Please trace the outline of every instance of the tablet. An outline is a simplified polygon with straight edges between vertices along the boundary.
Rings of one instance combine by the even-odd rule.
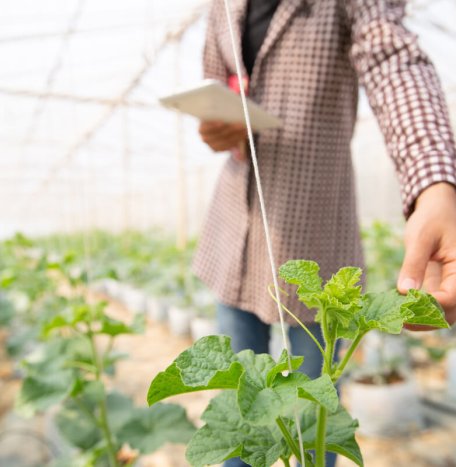
[[[204,80],[201,84],[185,91],[160,98],[159,101],[165,107],[185,113],[206,121],[214,120],[228,122],[243,122],[245,121],[241,98],[239,95],[220,82],[215,80]],[[267,129],[280,127],[282,124],[279,118],[267,112],[260,106],[249,99],[247,99],[250,118],[253,131],[259,131]]]

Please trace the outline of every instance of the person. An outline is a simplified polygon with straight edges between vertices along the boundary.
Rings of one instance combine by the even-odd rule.
[[[230,0],[237,49],[243,60],[243,74],[248,80],[248,96],[282,120],[284,126],[255,134],[255,140],[274,254],[278,265],[290,259],[312,259],[320,264],[322,277],[327,279],[342,266],[363,266],[350,147],[356,117],[358,82],[363,86],[384,136],[386,145],[399,177],[405,218],[405,256],[397,285],[400,293],[423,286],[440,301],[451,324],[456,320],[456,148],[442,91],[433,65],[420,48],[416,37],[402,25],[406,0]],[[270,324],[278,320],[277,306],[266,292],[272,278],[254,177],[248,151],[238,151],[247,138],[244,122],[233,123],[201,122],[199,131],[204,142],[215,151],[233,151],[221,173],[202,233],[194,262],[194,271],[214,292],[219,302],[217,316],[220,332],[231,336],[235,352],[249,347],[257,352],[268,352]],[[223,0],[212,0],[203,59],[205,77],[229,83],[236,71]],[[287,316],[292,353],[306,356],[304,371],[314,378],[318,374],[321,363],[316,347]],[[318,334],[318,325],[312,324],[315,313],[302,307],[292,289],[285,289],[290,293],[282,301]],[[247,465],[238,459],[226,461],[227,466]],[[334,465],[334,456],[327,465]]]

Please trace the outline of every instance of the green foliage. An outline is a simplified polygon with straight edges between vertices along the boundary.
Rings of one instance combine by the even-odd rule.
[[[213,389],[223,389],[222,393],[213,398],[202,417],[205,425],[194,434],[187,448],[187,459],[193,467],[221,463],[227,459],[238,456],[253,467],[270,466],[280,458],[287,465],[292,454],[308,467],[324,467],[326,451],[332,451],[348,458],[358,465],[363,465],[362,457],[354,436],[357,424],[340,404],[335,384],[343,373],[354,351],[366,333],[373,329],[395,334],[400,332],[405,323],[431,325],[442,328],[448,327],[441,308],[432,297],[420,291],[412,290],[404,297],[395,291],[363,294],[359,283],[362,272],[359,268],[342,268],[325,283],[320,276],[318,263],[299,260],[286,262],[280,269],[280,277],[288,283],[297,286],[298,299],[308,307],[316,309],[325,342],[323,351],[324,363],[321,376],[313,380],[298,371],[304,357],[289,357],[285,350],[277,362],[267,354],[256,354],[250,350],[234,353],[230,345],[230,338],[223,336],[204,337],[177,357],[169,367],[154,378],[149,389],[148,401],[151,405],[176,394]],[[351,339],[352,343],[342,361],[334,363],[334,350],[337,340],[343,337]],[[299,419],[303,445],[300,447],[295,416]],[[309,450],[315,450],[315,457],[310,455]],[[301,447],[305,452],[302,458]]]
[[[115,370],[115,363],[125,356],[113,350],[114,341],[119,335],[140,333],[144,326],[144,317],[138,315],[129,324],[110,317],[106,312],[107,302],[88,302],[85,297],[89,275],[80,255],[74,252],[48,251],[46,246],[18,236],[0,245],[5,254],[0,260],[3,267],[1,281],[7,295],[0,295],[0,320],[12,330],[9,346],[19,355],[24,356],[22,363],[24,378],[17,400],[17,409],[28,417],[56,405],[60,407],[56,417],[56,423],[64,439],[79,451],[79,455],[67,460],[61,460],[60,465],[78,465],[102,467],[116,467],[121,464],[120,457],[125,446],[133,450],[133,457],[152,452],[166,442],[188,442],[195,429],[180,406],[160,404],[153,408],[135,406],[131,398],[106,388],[105,381]],[[22,332],[14,332],[17,327]]]
[[[373,292],[377,292],[389,289],[395,287],[397,278],[401,267],[404,254],[404,249],[401,235],[390,225],[384,222],[376,221],[371,226],[363,229],[362,234],[363,244],[367,267],[367,290]]]

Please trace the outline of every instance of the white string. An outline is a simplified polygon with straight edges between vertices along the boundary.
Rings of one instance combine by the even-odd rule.
[[[247,129],[249,143],[259,199],[261,212],[265,234],[269,260],[272,272],[273,282],[280,321],[283,343],[283,347],[287,352],[288,367],[291,374],[292,370],[291,359],[287,339],[284,320],[284,314],[282,308],[280,297],[280,293],[276,271],[276,265],[273,252],[263,192],[258,163],[249,113],[243,84],[243,80],[239,58],[237,51],[229,4],[229,0],[224,0],[231,41],[234,57],[244,116]],[[297,413],[295,415],[295,421],[298,434],[301,458],[301,462],[305,462],[300,422]]]

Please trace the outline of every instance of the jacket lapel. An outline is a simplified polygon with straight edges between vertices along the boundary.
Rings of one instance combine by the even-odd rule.
[[[241,63],[242,74],[246,77],[247,73],[242,58],[242,39],[244,24],[247,8],[247,0],[230,0],[229,3],[235,41],[235,47]],[[235,73],[235,65],[230,34],[229,33],[227,24],[224,40],[221,42],[225,52],[225,58],[232,72]],[[219,13],[225,17],[226,17],[226,12],[224,7]]]
[[[265,38],[256,58],[251,78],[252,83],[256,81],[259,70],[261,67],[261,63],[272,47],[286,28],[300,7],[304,4],[309,4],[313,2],[313,0],[282,0],[279,4],[270,24]]]

